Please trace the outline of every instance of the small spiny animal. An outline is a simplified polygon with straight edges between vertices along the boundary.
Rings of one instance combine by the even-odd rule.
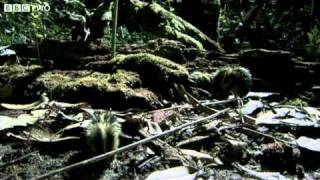
[[[237,97],[242,97],[246,95],[250,91],[252,84],[252,76],[249,70],[243,67],[237,66],[227,66],[219,69],[213,74],[212,81],[213,88],[215,93],[217,93],[221,96],[224,97],[230,94],[230,93]]]
[[[86,142],[89,149],[93,155],[96,155],[111,151],[117,149],[119,146],[119,140],[121,132],[121,125],[117,118],[113,113],[112,115],[111,111],[106,113],[101,113],[98,115],[93,114],[95,116],[92,121],[88,126],[86,130]],[[115,160],[115,156],[114,156],[109,159],[111,161]]]

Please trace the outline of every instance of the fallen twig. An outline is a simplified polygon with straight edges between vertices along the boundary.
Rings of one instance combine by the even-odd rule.
[[[192,98],[192,100],[196,100],[195,103],[202,107],[205,106],[214,106],[221,105],[236,101],[236,98],[225,100],[221,100],[217,101],[217,100],[210,102],[204,102],[200,100],[198,100],[189,93],[188,93],[182,96],[184,96],[186,95],[187,98]],[[196,108],[198,107],[193,105],[196,105],[189,102],[190,104],[177,105],[172,107],[170,107],[159,109],[154,110],[144,113],[146,114],[155,113],[153,112],[162,111],[166,111],[178,109],[191,109]],[[211,108],[209,108],[213,110],[215,109]],[[206,107],[204,108],[208,108],[210,107]],[[217,112],[217,109],[216,111],[213,112]],[[180,92],[181,94],[181,91]]]
[[[8,162],[1,164],[0,163],[0,168],[2,168],[15,163],[27,158],[28,157],[36,153],[38,151],[33,151],[35,152],[31,152],[21,156]]]
[[[275,141],[278,141],[283,143],[288,146],[293,145],[294,145],[296,144],[280,139],[276,137],[272,136],[271,135],[260,132],[259,131],[244,127],[241,127],[241,130],[248,131],[246,132],[254,133],[254,134],[269,138]]]
[[[186,140],[180,142],[174,147],[181,147],[192,144],[193,143],[197,143],[197,142],[206,140],[212,137],[209,135],[205,135],[207,136],[196,136]]]
[[[179,105],[171,107],[164,108],[150,111],[146,112],[146,114],[155,113],[153,112],[162,111],[166,111],[178,109],[189,109],[193,108],[193,106],[189,104],[182,104],[184,105]]]
[[[180,85],[174,84],[175,87],[180,96],[184,98],[195,108],[199,109],[201,111],[208,113],[214,113],[218,112],[218,110],[208,107],[204,105],[198,100],[185,90],[184,86]]]
[[[231,98],[233,99],[222,100],[216,101],[206,102],[202,102],[200,99],[201,104],[205,106],[212,106],[221,105],[233,102],[235,102],[238,100],[235,98]]]
[[[247,173],[250,176],[263,180],[281,180],[288,179],[286,178],[278,172],[258,172],[250,169],[243,166],[238,163],[234,163],[233,166],[240,171]]]
[[[169,144],[165,142],[160,139],[157,139],[149,143],[153,143],[148,147],[150,148],[157,154],[159,155],[164,154],[165,156],[166,157],[170,159],[170,158],[179,159],[181,163],[185,166],[192,166],[190,160],[189,160],[184,156],[179,148],[174,147]],[[147,138],[150,137],[147,133],[142,130],[139,131],[141,135]]]
[[[189,122],[179,126],[170,130],[164,131],[163,133],[152,136],[133,143],[126,146],[121,147],[117,149],[97,156],[81,161],[59,169],[56,169],[47,173],[34,178],[33,179],[33,180],[37,180],[44,179],[51,176],[56,174],[65,172],[72,169],[78,168],[82,166],[88,165],[105,159],[116,154],[126,151],[135,147],[139,145],[142,145],[147,143],[151,141],[162,137],[171,134],[189,126],[195,125],[197,124],[216,117],[221,115],[225,113],[230,109],[226,108],[216,113],[206,117],[198,119],[199,120]]]

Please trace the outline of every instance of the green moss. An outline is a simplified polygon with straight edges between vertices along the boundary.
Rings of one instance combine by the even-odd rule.
[[[169,34],[186,43],[194,45],[199,50],[204,50],[203,45],[204,44],[206,44],[210,46],[216,48],[214,49],[221,52],[225,52],[224,51],[217,42],[216,42],[210,38],[196,27],[191,24],[180,17],[163,8],[162,6],[156,3],[151,3],[150,7],[154,12],[163,16],[167,19],[166,20],[163,24],[166,32]]]
[[[212,81],[213,76],[212,74],[198,71],[193,72],[190,76],[190,79],[195,83],[197,83],[195,84],[202,86],[200,85],[210,86]]]
[[[146,89],[140,88],[142,83],[141,82],[139,74],[130,71],[118,70],[112,74],[86,71],[53,71],[45,73],[38,77],[32,85],[30,91],[33,92],[39,90],[48,92],[49,96],[55,99],[71,102],[87,101],[95,106],[104,108],[109,107],[121,109],[125,109],[131,107],[140,107],[144,108],[148,107],[152,107],[157,98],[154,93]]]
[[[25,96],[24,92],[27,88],[27,87],[34,79],[36,77],[41,73],[43,72],[43,68],[42,67],[37,65],[25,66],[14,64],[12,65],[6,65],[0,66],[0,101],[5,100],[13,100],[20,99]]]
[[[41,71],[42,71],[42,67],[37,65],[26,66],[18,65],[14,64],[16,65],[6,65],[0,66],[0,79],[5,82],[14,82],[14,81],[19,79],[28,77],[38,73]]]
[[[164,24],[164,28],[166,32],[170,35],[175,37],[179,40],[185,43],[192,45],[198,49],[199,50],[204,50],[202,43],[200,41],[205,41],[207,40],[207,37],[199,30],[191,24],[184,20],[180,17],[170,12],[165,9],[160,5],[156,3],[151,3],[150,7],[155,13],[160,14],[166,17],[167,19]],[[200,40],[199,42],[198,40],[187,34],[195,35],[199,40]]]
[[[161,94],[163,96],[169,96],[172,90],[170,89],[174,88],[173,83],[184,84],[188,84],[188,79],[189,73],[185,67],[172,61],[162,57],[147,53],[139,53],[135,54],[119,55],[109,61],[104,61],[92,63],[86,66],[94,71],[105,72],[114,72],[121,69],[123,70],[135,72],[140,76],[144,88],[150,88],[154,92]]]
[[[131,0],[132,4],[133,2],[136,7],[137,8],[141,9],[147,5],[147,3],[140,1],[135,0]]]
[[[96,72],[84,71],[54,71],[48,72],[42,75],[38,78],[36,80],[37,83],[42,85],[46,89],[50,92],[55,91],[61,92],[70,90],[77,91],[82,87],[88,87],[100,89],[104,89],[107,91],[119,90],[120,89],[124,91],[130,87],[136,84],[140,84],[139,74],[138,76],[136,73],[119,70],[114,74],[105,74]]]
[[[308,102],[305,101],[299,98],[294,98],[289,100],[284,103],[286,105],[297,106],[301,106],[305,107],[309,105]]]
[[[170,38],[175,38],[187,44],[191,45],[195,47],[200,51],[204,51],[204,46],[207,45],[211,47],[220,52],[224,52],[224,50],[220,47],[218,43],[211,39],[205,34],[197,28],[190,23],[186,21],[180,17],[169,11],[165,9],[160,5],[154,2],[152,3],[145,3],[141,1],[137,0],[132,0],[130,1],[139,13],[140,10],[142,16],[147,12],[151,12],[151,15],[156,15],[157,20],[153,21],[154,19],[150,22],[145,22],[149,28],[151,26],[157,29],[151,29],[155,32],[158,33],[162,36],[164,35]],[[156,25],[152,23],[157,22],[160,21]],[[159,25],[162,30],[159,30]]]
[[[148,87],[154,92],[161,94],[163,97],[172,98],[171,90],[174,86],[173,87],[173,83],[186,84],[188,81],[188,76],[189,74],[186,68],[165,58],[150,54],[146,53],[136,53],[138,54],[119,55],[112,59],[108,64],[114,70],[123,69],[136,72],[140,75],[144,87]]]
[[[199,41],[198,41],[192,37],[186,34],[180,32],[169,25],[165,26],[165,31],[169,34],[173,36],[178,40],[187,44],[189,44],[193,46],[199,50],[200,51],[204,51],[204,49],[202,43]]]
[[[183,79],[187,78],[188,74],[188,72],[186,68],[165,58],[146,53],[137,53],[139,54],[119,55],[117,56],[110,61],[111,66],[115,69],[123,69],[133,71],[135,71],[142,75],[148,75],[152,77],[161,79],[167,81],[173,80],[176,79]]]

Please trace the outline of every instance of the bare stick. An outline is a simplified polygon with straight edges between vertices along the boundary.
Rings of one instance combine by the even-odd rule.
[[[216,117],[225,113],[230,109],[226,108],[216,113],[206,117],[198,119],[199,120],[189,122],[181,125],[173,129],[165,131],[163,133],[152,136],[149,137],[133,143],[126,146],[121,147],[117,149],[97,156],[81,161],[59,169],[56,169],[47,173],[34,178],[33,179],[33,180],[37,180],[44,179],[56,174],[65,172],[69,170],[73,169],[86,165],[92,164],[99,161],[106,159],[109,157],[122,152],[126,151],[135,147],[139,145],[142,145],[147,143],[155,139],[157,139],[173,133],[178,131],[189,126],[195,125],[197,124]]]
[[[17,158],[5,163],[1,164],[0,163],[0,168],[6,167],[7,166],[18,162],[25,159],[30,156],[33,155],[39,151],[33,151],[35,152],[31,152],[22,156]]]
[[[195,107],[192,105],[188,104],[184,104],[182,105],[178,105],[171,107],[164,108],[150,111],[143,114],[148,114],[160,111],[167,111],[177,109],[192,109]],[[208,105],[212,106],[221,105],[231,102],[236,101],[236,99],[230,99],[228,100],[223,100],[211,102],[205,102],[199,101],[199,105],[200,104],[203,106],[210,106]]]
[[[242,127],[239,129],[249,132],[254,133],[254,134],[269,138],[275,140],[273,141],[278,141],[284,143],[286,145],[291,146],[289,145],[294,145],[293,143],[280,139],[271,135],[260,132],[259,131],[244,127]]]

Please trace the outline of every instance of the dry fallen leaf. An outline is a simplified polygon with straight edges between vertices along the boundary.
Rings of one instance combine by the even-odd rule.
[[[210,155],[202,152],[194,151],[196,150],[186,149],[181,149],[181,152],[185,155],[189,156],[193,158],[207,161],[212,161],[215,159]]]
[[[0,131],[3,130],[11,128],[18,126],[26,126],[32,124],[34,124],[39,119],[38,116],[39,115],[22,114],[17,117],[17,118],[5,116],[0,116]]]
[[[175,167],[160,171],[156,171],[151,173],[146,179],[147,180],[194,180],[196,177],[196,173],[190,173],[190,168],[183,166],[177,166],[179,167]]]
[[[303,136],[299,137],[296,141],[298,146],[312,151],[320,152],[320,139],[313,139],[308,137]]]

